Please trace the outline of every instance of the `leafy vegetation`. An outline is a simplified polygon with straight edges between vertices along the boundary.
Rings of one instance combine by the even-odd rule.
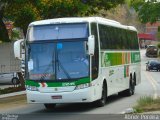
[[[12,32],[11,36],[11,40],[15,40],[20,39],[20,31],[19,31],[15,29],[13,29]]]
[[[160,98],[158,98],[154,99],[153,97],[149,96],[143,96],[145,97],[141,97],[137,102],[137,104],[134,108],[136,113],[139,113],[151,111],[155,111],[160,110]]]
[[[39,4],[39,2],[40,0],[12,0],[13,1],[8,0],[4,0],[6,4],[5,3],[5,8],[4,15],[5,19],[10,20],[14,22],[14,26],[21,28],[23,30],[24,34],[26,34],[28,25],[29,23],[35,20],[37,20],[41,19],[40,14],[39,8],[37,7]]]
[[[138,14],[136,12],[133,8],[130,8],[128,4],[124,4],[120,5],[116,6],[118,7],[110,8],[112,9],[105,11],[107,10],[100,10],[97,14],[98,16],[102,16],[102,17],[115,20],[123,24],[131,26],[135,26],[138,30],[140,32],[144,32],[145,30],[145,24],[141,23],[138,18]]]
[[[160,50],[160,43],[158,43],[157,46]]]
[[[160,43],[160,26],[158,26],[157,37],[157,38]],[[159,46],[159,48],[160,48],[160,47]]]
[[[14,26],[19,27],[23,30],[24,34],[25,35],[27,31],[28,24],[33,21],[37,20],[54,18],[61,17],[67,17],[84,16],[88,16],[93,15],[102,9],[108,10],[120,4],[123,4],[125,0],[115,0],[117,1],[109,0],[33,0],[7,0],[0,0],[0,40],[5,41],[9,41],[9,37],[8,37],[6,29],[5,30],[4,20],[11,20],[14,22]]]
[[[10,41],[7,30],[5,27],[4,20],[4,14],[5,8],[5,4],[4,0],[2,0],[4,1],[0,0],[0,41],[4,41],[9,42]]]
[[[139,18],[141,22],[146,23],[148,22],[153,23],[159,20],[160,20],[160,16],[159,12],[160,8],[160,2],[157,2],[157,0],[146,0],[148,1],[144,0],[128,0],[131,2],[131,6],[135,7],[134,8],[138,13]]]
[[[160,41],[157,45],[158,49],[158,56],[160,59]]]

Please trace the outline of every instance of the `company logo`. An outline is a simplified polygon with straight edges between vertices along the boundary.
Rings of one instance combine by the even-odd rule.
[[[55,91],[58,91],[58,88],[54,88]]]
[[[73,82],[69,83],[63,83],[62,86],[75,86],[75,83]]]
[[[109,76],[113,75],[114,74],[114,70],[110,70],[109,72]]]

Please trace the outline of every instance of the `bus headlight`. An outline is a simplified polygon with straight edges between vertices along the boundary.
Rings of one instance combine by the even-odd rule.
[[[76,86],[75,90],[77,90],[87,88],[91,86],[91,84],[89,83],[84,83],[86,84],[81,84]]]
[[[35,86],[28,86],[27,84],[26,88],[27,90],[34,91],[38,91],[38,88]]]

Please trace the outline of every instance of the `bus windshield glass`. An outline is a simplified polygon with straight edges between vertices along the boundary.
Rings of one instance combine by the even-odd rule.
[[[38,42],[29,43],[28,48],[29,49],[28,56],[28,78],[32,80],[39,80],[43,81],[48,80],[60,81],[63,80],[67,81],[81,78],[90,76],[89,75],[89,58],[87,54],[87,49],[86,44],[87,38],[86,40],[78,41],[73,40],[71,41],[49,42]]]
[[[55,24],[45,25],[41,25],[30,27],[29,32],[28,40],[30,41],[34,41],[49,40],[67,39],[72,39],[70,38],[74,39],[81,38],[87,38],[88,34],[88,24],[86,23],[73,23],[71,24]]]

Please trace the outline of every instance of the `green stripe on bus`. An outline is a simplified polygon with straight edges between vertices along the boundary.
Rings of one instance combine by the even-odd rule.
[[[88,76],[87,78],[83,78],[78,80],[79,81],[75,81],[75,84],[78,85],[88,83],[90,82],[90,78]]]
[[[89,77],[85,78],[83,78],[75,81],[69,82],[43,82],[46,83],[48,87],[59,87],[70,86],[74,86],[82,84],[89,83],[90,81]],[[33,86],[40,87],[39,83],[41,82],[38,82],[30,80],[26,80],[25,84],[31,86]]]
[[[104,53],[106,52],[101,52],[101,66],[104,67],[119,65],[122,65],[127,64],[140,62],[140,52],[118,52],[114,53],[110,52]]]
[[[39,87],[40,86],[38,82],[33,81],[29,80],[26,80],[25,83],[25,85],[34,86]]]
[[[131,53],[131,62],[134,63],[140,62],[140,52],[135,52]]]

